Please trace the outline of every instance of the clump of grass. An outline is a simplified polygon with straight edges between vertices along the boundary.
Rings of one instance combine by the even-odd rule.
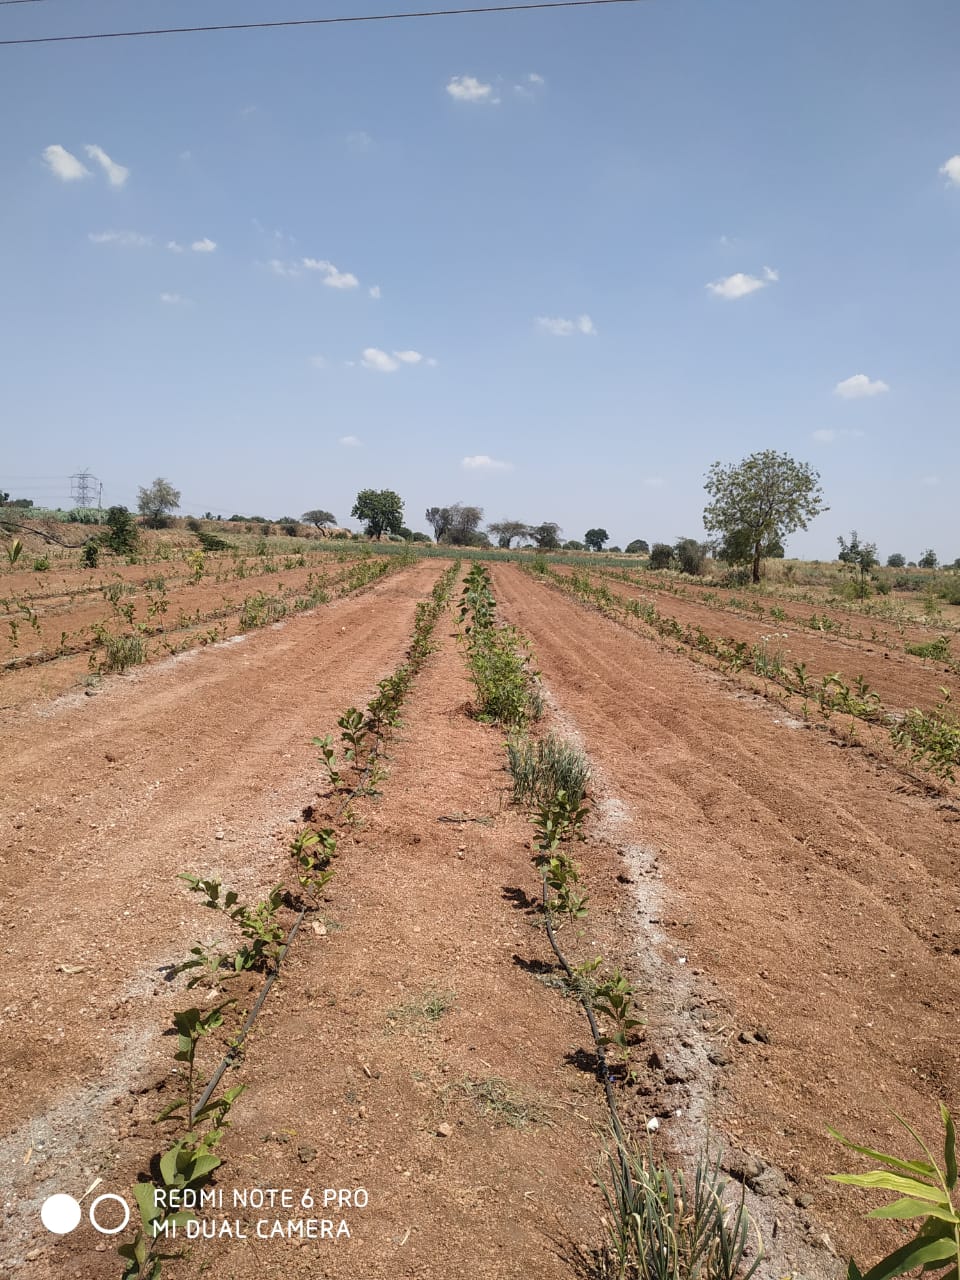
[[[610,1181],[602,1186],[609,1213],[606,1223],[609,1243],[606,1253],[607,1273],[621,1280],[747,1280],[756,1273],[763,1256],[762,1242],[744,1206],[742,1189],[734,1204],[724,1198],[728,1184],[720,1172],[719,1161],[704,1154],[699,1159],[692,1179],[657,1163],[650,1150],[619,1142],[615,1153],[608,1153]],[[751,1236],[756,1233],[756,1253],[750,1262]]]
[[[551,734],[536,743],[523,736],[515,736],[507,744],[509,766],[513,782],[513,799],[515,803],[534,805],[546,803],[553,799],[560,790],[564,791],[573,806],[578,806],[584,798],[590,775],[589,763],[583,752],[557,735]]]
[[[465,1078],[460,1085],[460,1090],[475,1104],[482,1115],[492,1118],[495,1122],[519,1129],[528,1124],[545,1124],[548,1117],[542,1106],[521,1094],[500,1077],[492,1076],[481,1079]]]
[[[437,1023],[446,1012],[454,1006],[457,994],[452,990],[440,991],[427,989],[417,998],[388,1011],[387,1017],[392,1022],[416,1023],[420,1022]]]
[[[142,664],[146,659],[146,644],[140,635],[112,635],[106,634],[103,639],[105,654],[101,667],[102,671],[124,673],[129,667]]]
[[[244,600],[239,617],[239,625],[241,630],[245,631],[269,625],[281,619],[286,615],[287,609],[285,603],[278,597],[258,593]]]

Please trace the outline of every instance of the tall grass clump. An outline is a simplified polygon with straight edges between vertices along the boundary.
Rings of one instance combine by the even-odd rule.
[[[552,733],[542,740],[535,742],[524,736],[514,735],[507,744],[509,768],[513,781],[513,801],[518,804],[541,805],[550,801],[562,790],[575,808],[584,800],[590,773],[589,764],[584,754],[575,746]]]
[[[610,1181],[602,1187],[608,1210],[608,1272],[621,1280],[747,1280],[756,1273],[763,1256],[762,1242],[745,1208],[742,1191],[732,1204],[726,1197],[728,1184],[721,1174],[718,1160],[701,1155],[692,1178],[656,1163],[650,1150],[619,1142],[616,1154],[608,1155]]]
[[[107,635],[103,637],[104,657],[101,667],[102,671],[122,674],[131,666],[143,664],[146,660],[146,645],[141,635]]]

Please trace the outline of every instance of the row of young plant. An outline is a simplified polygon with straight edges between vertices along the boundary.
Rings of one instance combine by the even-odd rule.
[[[882,644],[892,647],[889,635],[871,625],[869,638],[859,628],[855,633],[849,622],[840,622],[826,614],[814,612],[808,617],[786,612],[780,605],[771,605],[767,608],[757,600],[742,600],[739,596],[722,597],[711,591],[696,591],[692,593],[674,584],[649,583],[643,576],[622,571],[601,569],[602,576],[621,581],[627,584],[694,600],[707,606],[712,610],[728,612],[761,620],[768,616],[771,621],[817,632],[822,636]],[[942,634],[931,640],[918,642],[903,641],[903,650],[906,654],[942,664],[960,675],[960,661],[951,654],[951,636]],[[906,616],[897,623],[902,638]]]
[[[69,612],[78,599],[102,593],[111,604],[118,605],[124,596],[145,596],[150,616],[154,616],[154,606],[157,595],[163,596],[167,590],[199,584],[212,573],[215,585],[309,567],[308,554],[319,566],[322,577],[331,560],[339,564],[372,559],[373,551],[367,546],[358,552],[336,551],[286,553],[276,556],[269,554],[265,540],[255,548],[254,559],[249,559],[240,550],[210,535],[198,534],[202,545],[194,548],[167,548],[166,562],[178,558],[185,571],[149,576],[139,582],[129,582],[117,572],[112,581],[69,586],[62,585],[35,591],[25,591],[0,597],[0,624],[8,626],[11,620],[18,624],[34,615],[44,620],[59,613]],[[414,557],[406,546],[399,552],[409,564]],[[17,626],[9,629],[13,647],[17,647]],[[57,602],[47,609],[42,608],[47,600]],[[218,554],[229,547],[229,555]],[[127,600],[122,607],[129,608],[131,603]]]
[[[626,1132],[618,1109],[617,1090],[636,1081],[633,1057],[643,1020],[637,1008],[637,991],[620,966],[609,966],[600,955],[569,959],[560,942],[579,950],[590,905],[572,849],[582,839],[589,810],[589,763],[579,748],[552,734],[534,738],[529,730],[542,714],[543,702],[527,643],[513,628],[495,622],[496,605],[486,568],[477,564],[468,576],[460,602],[460,627],[475,688],[477,715],[508,731],[507,758],[513,785],[513,803],[530,811],[536,835],[533,859],[540,883],[540,915],[566,990],[580,1002],[589,1025],[610,1117],[611,1149],[607,1153],[608,1179],[602,1186],[609,1213],[605,1220],[608,1239],[597,1261],[597,1275],[624,1277],[716,1278],[753,1275],[760,1257],[744,1271],[750,1224],[742,1203],[732,1214],[723,1200],[725,1183],[715,1162],[699,1161],[695,1184],[698,1194],[691,1200],[683,1173],[671,1171]],[[727,1271],[717,1268],[719,1259],[726,1261]]]
[[[527,644],[514,629],[501,626],[497,644],[514,650],[514,663],[506,668],[506,685],[513,689],[519,668],[531,689],[526,701],[489,695],[490,670],[484,651],[491,644],[484,634],[496,629],[495,602],[486,570],[476,565],[461,596],[460,620],[481,714],[509,730],[507,750],[515,803],[531,809],[537,838],[534,859],[541,880],[541,909],[545,930],[570,992],[578,998],[588,1018],[611,1118],[611,1148],[607,1153],[608,1177],[601,1185],[608,1210],[606,1247],[597,1261],[597,1275],[626,1280],[750,1280],[764,1259],[763,1244],[746,1210],[743,1190],[731,1204],[719,1156],[700,1155],[691,1178],[656,1159],[649,1144],[642,1145],[625,1133],[617,1107],[615,1087],[635,1079],[631,1055],[642,1019],[636,1009],[636,990],[618,967],[603,977],[604,959],[596,955],[572,964],[559,942],[565,928],[578,947],[589,907],[572,847],[584,838],[590,771],[587,759],[577,747],[551,734],[535,741],[527,731],[543,707]],[[916,1235],[863,1274],[852,1259],[848,1266],[848,1280],[889,1280],[917,1268],[944,1273],[940,1280],[960,1280],[960,1198],[957,1194],[957,1140],[951,1113],[940,1103],[944,1135],[942,1167],[912,1128],[901,1121],[927,1158],[910,1162],[851,1142],[831,1129],[838,1142],[881,1165],[867,1174],[835,1174],[832,1180],[868,1189],[893,1191],[898,1198],[869,1216],[920,1221]],[[492,713],[499,705],[509,710],[506,719]],[[612,1068],[606,1052],[618,1057]]]
[[[220,881],[184,873],[180,879],[239,934],[239,944],[226,950],[222,944],[196,943],[185,960],[173,967],[173,975],[190,973],[186,989],[205,988],[207,997],[198,1004],[172,1014],[177,1043],[174,1059],[182,1093],[155,1118],[169,1144],[151,1160],[151,1180],[136,1183],[133,1192],[141,1221],[132,1239],[119,1244],[123,1280],[158,1280],[164,1263],[182,1255],[166,1251],[179,1228],[195,1218],[191,1203],[224,1162],[217,1150],[230,1123],[230,1113],[246,1086],[221,1087],[227,1072],[236,1066],[248,1033],[307,914],[321,910],[333,874],[337,848],[337,826],[357,797],[372,793],[383,776],[379,761],[388,734],[400,724],[400,712],[411,685],[433,648],[433,632],[449,601],[460,563],[451,566],[436,583],[429,598],[417,604],[413,636],[403,662],[381,682],[364,710],[351,706],[338,718],[339,745],[333,733],[313,739],[328,783],[329,826],[313,821],[296,833],[289,846],[295,887],[278,882],[262,900],[249,905]],[[237,998],[227,995],[230,983],[245,974],[264,977],[260,993],[248,1011],[240,1011]],[[205,1083],[197,1056],[203,1041],[215,1038],[226,1051]],[[297,913],[288,928],[281,917],[283,911]]]
[[[159,636],[158,651],[171,655],[195,646],[218,642],[227,635],[226,619],[236,617],[240,632],[269,625],[290,614],[306,611],[325,603],[336,595],[347,595],[413,562],[413,558],[359,559],[331,582],[321,573],[309,572],[306,582],[286,587],[280,583],[273,594],[262,592],[202,612],[199,608],[191,614],[181,608],[172,627],[167,620],[170,603],[162,576],[146,583],[147,620],[135,621],[135,600],[123,599],[122,582],[109,583],[102,591],[123,631],[113,631],[104,620],[81,629],[73,639],[63,630],[58,647],[52,651],[41,650],[3,662],[3,669],[11,670],[90,652],[90,668],[100,673],[119,673],[148,660],[147,640]],[[28,610],[30,626],[40,635],[38,615]],[[8,620],[15,648],[20,624]],[[168,638],[175,632],[184,633],[178,641]]]
[[[787,580],[772,587],[754,586],[750,588],[750,595],[774,596],[780,600],[826,607],[861,618],[875,618],[893,624],[902,636],[906,626],[960,630],[960,624],[943,619],[943,600],[931,585],[922,597],[923,619],[913,616],[901,601],[884,595],[878,600],[857,599],[851,600],[833,593],[825,596],[793,586]],[[724,583],[708,580],[691,581],[688,577],[674,577],[663,571],[649,571],[641,568],[625,580],[680,597],[724,601],[715,591],[725,587]],[[837,623],[825,614],[819,617],[815,611],[806,625],[802,618],[788,619],[796,626],[808,625],[815,630],[833,631],[853,637],[850,625]],[[762,618],[767,611],[775,621],[779,605],[773,604],[768,610],[756,599],[743,600],[732,594],[727,600],[732,610],[741,609]],[[876,629],[871,627],[871,638],[879,642]],[[857,584],[851,579],[847,586],[855,590]],[[858,631],[855,638],[864,639],[862,631]]]
[[[722,671],[732,674],[748,671],[801,699],[800,713],[807,720],[812,704],[827,721],[835,714],[851,716],[849,737],[854,738],[857,721],[886,730],[893,747],[906,753],[910,760],[943,781],[954,783],[960,758],[960,721],[952,706],[951,690],[941,687],[939,701],[930,713],[914,707],[902,714],[884,709],[879,696],[860,674],[851,683],[839,672],[827,673],[818,681],[810,677],[805,662],[785,663],[780,634],[764,637],[757,643],[712,637],[699,625],[695,627],[660,613],[650,601],[628,598],[611,591],[605,580],[596,585],[588,574],[561,575],[542,565],[530,569],[559,589],[618,621],[637,618],[659,635],[714,659]]]

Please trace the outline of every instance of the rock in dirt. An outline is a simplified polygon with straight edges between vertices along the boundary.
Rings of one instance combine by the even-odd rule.
[[[437,1129],[437,1136],[443,1138],[447,1138],[451,1136],[453,1131],[452,1126],[448,1123],[444,1122],[439,1125]]]
[[[759,1177],[763,1172],[765,1167],[762,1161],[756,1157],[736,1152],[731,1152],[726,1163],[726,1168],[732,1177],[738,1181],[751,1185],[753,1180]]]

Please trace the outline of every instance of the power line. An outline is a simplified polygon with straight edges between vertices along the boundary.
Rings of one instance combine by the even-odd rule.
[[[213,32],[378,22],[446,16],[471,15],[609,5],[639,4],[646,0],[538,0],[533,3],[495,5],[479,7],[389,13],[292,20],[267,21],[124,31],[100,32],[66,35],[34,37],[0,40],[0,46],[69,42],[207,32]],[[0,3],[28,3],[40,0],[0,0]]]

